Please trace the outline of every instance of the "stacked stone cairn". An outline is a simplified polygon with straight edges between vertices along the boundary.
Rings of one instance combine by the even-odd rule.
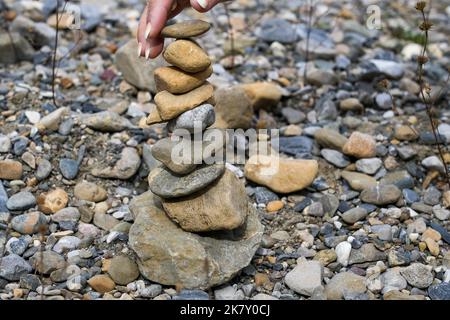
[[[164,59],[172,66],[158,68],[154,73],[155,81],[158,92],[155,97],[156,109],[147,117],[147,124],[167,123],[168,132],[172,132],[172,137],[163,138],[152,146],[152,156],[161,162],[160,166],[152,170],[149,175],[149,191],[135,198],[130,205],[135,221],[130,231],[130,245],[137,255],[140,272],[149,280],[163,284],[180,286],[187,289],[204,289],[219,285],[229,280],[250,263],[261,241],[263,229],[255,209],[249,202],[243,182],[222,163],[207,164],[206,158],[214,155],[214,150],[208,157],[201,151],[224,149],[226,140],[224,136],[216,141],[204,141],[207,135],[220,129],[206,129],[215,123],[214,100],[214,87],[206,81],[212,73],[211,61],[207,54],[192,38],[206,33],[210,28],[210,23],[198,20],[191,20],[164,27],[162,33],[164,37],[177,39],[170,43],[163,54]],[[182,163],[173,159],[174,148],[181,143],[172,139],[178,129],[188,133],[190,138],[194,136],[194,123],[203,132],[200,150],[201,158],[199,163],[193,159],[199,155],[190,154],[190,160]],[[191,143],[194,150],[194,138]]]

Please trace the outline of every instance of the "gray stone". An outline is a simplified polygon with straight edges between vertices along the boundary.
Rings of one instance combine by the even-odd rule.
[[[35,173],[36,178],[40,181],[44,180],[51,174],[52,168],[52,164],[46,159],[42,159],[38,162],[38,166],[37,169]]]
[[[413,158],[413,157],[417,155],[417,152],[410,146],[401,146],[403,147],[398,147],[397,150],[398,154],[402,160],[409,160]]]
[[[306,116],[303,112],[293,108],[289,107],[286,107],[281,110],[282,114],[286,119],[289,124],[297,124],[304,121],[306,117]]]
[[[72,236],[64,236],[54,245],[53,250],[54,251],[58,253],[62,253],[70,251],[77,249],[81,242],[81,241],[78,237]]]
[[[401,274],[411,286],[419,288],[424,289],[428,287],[432,284],[434,277],[432,272],[424,265],[420,263],[414,263],[409,266],[401,270]]]
[[[122,285],[126,285],[131,282],[137,279],[140,275],[138,267],[136,263],[132,259],[127,256],[121,255],[116,255],[111,261],[110,267],[108,269],[108,273],[116,284]]]
[[[82,123],[89,127],[89,128],[103,132],[119,132],[133,127],[132,123],[128,120],[115,112],[109,111],[104,111],[93,114],[86,115],[82,117]]]
[[[11,64],[16,63],[22,61],[31,61],[34,54],[34,50],[27,40],[17,33],[12,33],[2,32],[0,35],[0,63],[7,64]]]
[[[193,158],[189,155],[186,157],[186,161],[180,161],[185,159],[175,159],[175,162],[173,155],[178,147],[185,143],[182,141],[174,141],[171,137],[167,137],[159,140],[155,143],[151,149],[152,154],[154,158],[162,163],[170,170],[176,174],[185,175],[193,171],[197,166]]]
[[[377,235],[380,240],[387,241],[392,241],[393,235],[391,226],[386,224],[382,224],[384,225],[375,225],[371,226],[371,231]]]
[[[436,218],[442,221],[447,221],[449,218],[450,220],[450,210],[449,210],[442,208],[437,207],[432,209],[432,212]]]
[[[167,126],[168,130],[172,132],[178,129],[183,129],[187,130],[191,133],[194,133],[195,125],[200,124],[196,129],[198,132],[203,131],[208,127],[215,123],[215,114],[214,107],[209,104],[204,104],[183,113],[175,119],[168,122]]]
[[[323,268],[319,261],[302,261],[298,262],[294,269],[292,270],[286,275],[285,280],[286,285],[297,293],[308,296],[312,296],[314,291],[315,290],[322,285]]]
[[[393,108],[393,103],[390,94],[386,93],[387,92],[384,92],[377,94],[375,98],[375,101],[378,107],[383,110],[389,110]]]
[[[166,65],[161,55],[156,59],[149,60],[145,59],[138,59],[137,54],[138,46],[137,41],[134,39],[128,42],[116,52],[115,59],[115,63],[118,69],[122,74],[125,80],[136,87],[142,90],[149,90],[153,93],[156,93],[156,88],[153,75],[156,68]]]
[[[27,274],[31,272],[32,268],[30,264],[25,260],[21,257],[15,254],[11,254],[0,258],[0,277],[10,281],[18,281],[22,276]]]
[[[325,288],[325,293],[328,300],[342,300],[345,295],[349,295],[362,294],[366,292],[365,278],[361,276],[355,274],[351,272],[342,272],[334,276],[328,283]]]
[[[43,46],[48,46],[53,47],[56,35],[55,29],[51,27],[47,24],[42,22],[35,22],[29,19],[22,15],[20,15],[14,19],[10,26],[10,32],[16,32],[22,36],[30,42],[35,48],[39,48]]]
[[[450,283],[446,282],[443,282],[432,286],[428,289],[428,293],[431,299],[434,300],[450,300]]]
[[[405,170],[399,170],[401,171],[396,171],[390,172],[383,177],[380,181],[380,185],[391,185],[391,184],[396,186],[400,189],[409,188],[409,189],[414,188],[415,185],[414,180],[409,173]]]
[[[12,145],[11,142],[10,138],[4,135],[0,134],[0,153],[6,153],[10,151]]]
[[[381,185],[373,187],[368,188],[362,191],[361,196],[361,200],[367,203],[374,204],[379,206],[384,205],[395,203],[401,196],[401,190],[394,185],[387,185]]]
[[[349,159],[339,151],[331,149],[322,149],[321,151],[321,155],[329,162],[335,166],[339,168],[343,168],[347,167],[350,163]]]
[[[357,222],[358,221],[363,220],[368,214],[367,210],[364,210],[366,209],[360,207],[356,207],[347,211],[342,214],[342,218],[345,222],[349,224],[353,224]]]
[[[196,169],[192,172],[185,176],[180,177],[163,168],[157,168],[152,171],[149,176],[149,186],[151,191],[155,194],[163,198],[173,198],[187,196],[200,190],[206,187],[220,177],[225,172],[225,165],[213,164],[215,165],[204,166]]]
[[[152,152],[152,146],[148,144],[144,143],[143,146],[143,160],[144,162],[147,166],[149,170],[150,171],[151,171],[162,164],[162,163],[153,157]]]
[[[92,175],[102,178],[115,178],[123,180],[127,180],[136,174],[141,164],[141,160],[140,156],[135,148],[126,147],[122,150],[120,159],[116,163],[113,167],[96,167],[91,171]]]
[[[47,275],[56,270],[64,267],[66,263],[64,257],[57,253],[53,251],[46,250],[42,252],[37,252],[30,258],[30,262],[37,271]]]
[[[255,190],[255,195],[256,203],[261,204],[261,203],[266,204],[269,202],[277,200],[279,200],[279,196],[270,190],[264,187],[256,187]]]
[[[441,192],[436,188],[434,186],[430,186],[425,192],[423,197],[424,203],[432,206],[436,205],[440,203],[441,196]]]
[[[2,180],[0,180],[0,213],[3,212],[7,212],[9,211],[7,207],[8,197],[8,195],[3,185]]]
[[[79,168],[79,164],[76,160],[65,158],[61,159],[60,158],[59,167],[60,171],[64,178],[71,180],[75,179],[78,174]]]
[[[375,174],[379,169],[382,165],[382,163],[381,159],[377,158],[368,158],[364,159],[360,159],[356,161],[356,169],[361,172],[371,175]]]
[[[384,252],[380,251],[371,243],[367,243],[367,244],[362,245],[360,249],[352,249],[349,260],[349,265],[363,263],[367,262],[380,261],[386,260],[386,255]]]
[[[259,38],[267,42],[278,42],[287,44],[296,42],[298,38],[296,33],[295,28],[291,23],[283,19],[277,18],[273,18],[265,21],[261,24],[261,29],[258,34]]]
[[[22,191],[11,196],[7,202],[7,208],[12,211],[23,211],[32,208],[36,205],[36,199],[33,194],[27,191]]]
[[[130,208],[137,218],[130,230],[129,239],[129,244],[138,256],[137,262],[142,275],[150,280],[166,285],[173,285],[177,284],[187,289],[204,289],[219,285],[226,282],[235,276],[237,272],[249,264],[261,241],[263,232],[263,228],[252,206],[249,206],[249,214],[245,225],[233,231],[223,232],[212,232],[204,236],[184,231],[171,221],[163,211],[153,206],[153,197],[150,191],[133,199]]]
[[[60,222],[71,221],[77,222],[80,218],[81,215],[78,209],[74,207],[68,207],[60,210],[54,214],[52,216],[52,221],[60,223]]]
[[[383,294],[393,290],[400,291],[406,288],[407,286],[407,281],[401,276],[399,268],[392,268],[394,269],[389,269],[384,273],[382,274],[381,279],[383,286],[382,292]]]

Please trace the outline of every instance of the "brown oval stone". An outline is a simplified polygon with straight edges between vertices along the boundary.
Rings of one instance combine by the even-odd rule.
[[[154,74],[156,86],[158,92],[163,91],[167,91],[173,94],[182,94],[190,91],[200,86],[205,83],[206,79],[211,75],[213,71],[211,66],[203,71],[196,73],[191,74],[187,73],[180,69],[176,67],[163,67],[156,69]]]
[[[207,22],[200,20],[188,20],[190,21],[185,21],[168,26],[166,26],[161,32],[161,36],[169,38],[189,38],[199,36],[205,33],[210,29],[211,25]]]
[[[21,179],[23,170],[23,167],[21,163],[17,161],[9,160],[3,160],[1,161],[0,162],[0,179],[9,180],[17,180]]]
[[[115,283],[114,282],[108,275],[101,274],[95,276],[91,278],[87,281],[90,286],[96,291],[100,293],[104,293],[112,291],[115,287]]]
[[[189,40],[185,40],[181,39],[183,40],[178,40],[170,44],[166,49],[164,53],[164,57],[167,62],[173,65],[178,67],[184,71],[192,73],[195,73],[203,71],[211,65],[211,61],[205,51],[194,42]]]

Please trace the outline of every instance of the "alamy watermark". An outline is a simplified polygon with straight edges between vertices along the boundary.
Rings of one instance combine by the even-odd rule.
[[[173,145],[171,155],[171,161],[176,164],[181,165],[198,164],[220,164],[229,163],[235,165],[244,165],[249,159],[258,160],[258,163],[270,166],[270,170],[265,173],[270,174],[277,173],[278,167],[279,141],[279,129],[220,129],[214,128],[203,131],[201,121],[194,121],[194,130],[178,129],[174,130],[170,138]]]

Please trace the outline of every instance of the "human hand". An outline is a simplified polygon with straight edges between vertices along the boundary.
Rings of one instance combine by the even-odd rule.
[[[149,0],[142,14],[139,22],[137,35],[138,47],[138,55],[147,58],[145,59],[155,58],[162,52],[164,45],[164,38],[160,36],[161,31],[165,26],[167,21],[180,13],[184,8],[191,7],[200,12],[207,12],[223,0]]]

